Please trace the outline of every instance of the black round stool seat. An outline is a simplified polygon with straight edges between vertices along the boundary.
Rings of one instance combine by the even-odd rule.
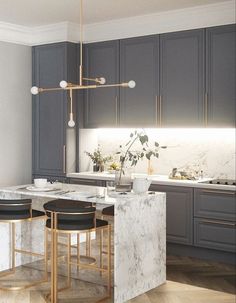
[[[67,200],[63,199],[59,199],[48,202],[44,204],[44,208],[49,218],[46,223],[47,228],[51,228],[51,212],[57,213],[56,229],[61,230],[76,231],[76,230],[80,231],[85,230],[92,229],[96,227],[101,227],[109,224],[107,221],[95,219],[96,208],[90,203],[79,201]]]
[[[110,216],[114,216],[114,206],[110,206],[105,208],[102,210],[102,215]]]
[[[83,202],[81,201],[77,201],[62,199],[58,199],[45,203],[44,205],[44,209],[47,211],[51,211],[61,213],[59,212],[68,213],[76,213],[91,212],[95,212],[96,210],[96,208],[92,206],[92,203]]]
[[[32,212],[31,213],[32,201],[31,199],[19,199],[15,200],[4,199],[0,199],[0,220],[23,220],[46,215],[42,212],[37,210],[32,210]]]

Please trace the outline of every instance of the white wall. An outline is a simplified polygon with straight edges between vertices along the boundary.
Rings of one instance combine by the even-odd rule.
[[[31,178],[31,174],[32,160],[31,156],[32,152],[32,146],[31,142],[32,134],[31,93],[30,95],[31,79],[31,47],[2,42],[0,40],[0,81],[1,85],[0,94],[0,186],[23,184],[30,182]]]

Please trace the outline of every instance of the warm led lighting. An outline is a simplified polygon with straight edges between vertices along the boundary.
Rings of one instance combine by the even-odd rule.
[[[62,80],[60,83],[60,87],[64,89],[67,88],[68,84],[65,80]]]
[[[36,95],[39,93],[39,88],[37,86],[33,86],[30,91],[31,91],[31,94]]]
[[[128,83],[128,87],[130,88],[134,88],[136,86],[136,82],[132,80],[131,79]]]

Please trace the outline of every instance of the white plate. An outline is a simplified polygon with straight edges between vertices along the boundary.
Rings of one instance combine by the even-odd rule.
[[[67,193],[64,195],[70,197],[75,198],[77,197],[86,198],[97,194],[93,194],[88,192],[69,192],[71,193]]]
[[[34,186],[30,186],[25,188],[30,191],[42,192],[51,191],[57,190],[56,188],[48,187],[42,188],[38,188]]]

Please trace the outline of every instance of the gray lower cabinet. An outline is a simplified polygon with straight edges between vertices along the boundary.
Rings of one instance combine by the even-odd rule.
[[[210,127],[235,127],[236,99],[236,92],[235,88],[236,78],[236,24],[232,25],[220,26],[206,29],[206,71],[207,75],[206,80],[206,115],[207,125]]]
[[[159,117],[157,105],[159,90],[159,35],[154,36],[140,37],[136,38],[126,39],[120,40],[120,78],[121,82],[127,82],[133,79],[136,83],[136,87],[131,89],[129,88],[120,88],[120,127],[140,127],[157,126]]]
[[[62,177],[66,175],[66,133],[68,117],[67,109],[68,103],[68,99],[67,92],[56,91],[44,92],[32,97],[33,123],[33,132],[32,136],[33,144],[33,175],[42,175]],[[36,46],[32,48],[33,70],[33,85],[45,88],[59,87],[59,81],[64,80],[75,83],[77,80],[77,72],[76,68],[77,62],[78,49],[76,44],[64,42],[52,44]]]
[[[204,84],[204,29],[203,29],[164,34],[160,35],[160,85],[159,116],[159,123],[161,127],[199,127],[204,126],[203,121]]]
[[[110,127],[114,127],[118,125],[119,119],[119,88],[115,87],[111,87],[109,88],[105,88],[89,89],[84,91],[85,111],[84,124],[85,128]],[[119,82],[119,40],[113,41],[87,44],[85,47],[85,76],[91,78],[105,77],[106,81],[106,84],[114,84]],[[86,82],[89,84],[96,84],[93,82]]]
[[[86,185],[95,186],[105,187],[106,185],[106,181],[100,180],[89,179],[75,178],[70,178],[69,181],[70,185],[71,184]]]
[[[236,196],[234,191],[211,190],[207,189],[194,189],[194,245],[196,246],[220,250],[231,252],[234,252],[236,248]]]
[[[167,220],[167,241],[172,243],[176,243],[189,245],[193,245],[193,188],[191,188],[176,186],[151,185],[150,190],[158,191],[162,192],[166,192],[166,202],[167,214],[166,212]]]

